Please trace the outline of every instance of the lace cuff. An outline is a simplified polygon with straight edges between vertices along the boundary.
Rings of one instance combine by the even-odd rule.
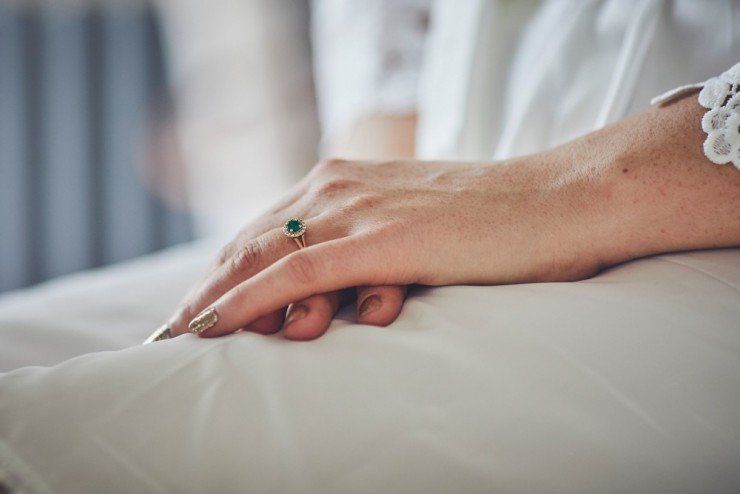
[[[707,135],[703,145],[704,153],[709,160],[716,164],[721,165],[731,163],[740,171],[740,62],[717,77],[712,78],[702,83],[681,86],[653,99],[651,104],[660,106],[700,89],[698,101],[707,111],[702,119],[702,128]]]

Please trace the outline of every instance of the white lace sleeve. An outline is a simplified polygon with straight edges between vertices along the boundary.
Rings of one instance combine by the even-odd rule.
[[[702,119],[702,128],[707,135],[703,146],[704,152],[708,159],[714,163],[720,165],[731,163],[740,171],[740,62],[716,78],[714,77],[702,83],[688,85],[679,87],[653,99],[652,104],[662,105],[674,100],[690,92],[700,90],[698,98],[700,105],[708,110]]]

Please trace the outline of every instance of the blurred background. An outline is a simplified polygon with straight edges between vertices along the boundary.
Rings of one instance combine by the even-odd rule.
[[[302,0],[0,0],[0,292],[23,287],[69,273],[115,263],[202,237],[226,239],[273,201],[317,160],[319,132],[311,65],[308,1]]]
[[[39,2],[12,2],[0,0],[0,291],[21,287],[74,271],[117,262],[191,239],[192,227],[182,201],[164,201],[155,188],[168,158],[162,149],[167,140],[165,127],[171,113],[160,27],[154,8],[145,2],[99,2],[91,3]]]
[[[416,119],[416,93],[429,16],[429,0],[379,0],[371,2],[335,0],[0,0],[0,292],[23,287],[65,274],[111,264],[202,238],[219,246],[269,206],[310,169],[322,154],[336,154],[353,159],[413,156]]]

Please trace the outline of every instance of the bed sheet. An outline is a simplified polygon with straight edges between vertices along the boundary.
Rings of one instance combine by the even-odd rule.
[[[189,335],[145,346],[132,346],[165,316],[206,262],[206,247],[175,250],[143,261],[57,283],[9,297],[0,302],[0,341],[4,368],[28,364],[57,365],[24,367],[0,375],[0,478],[15,492],[387,492],[391,493],[508,492],[715,492],[739,492],[740,476],[740,249],[665,255],[628,263],[586,281],[486,287],[466,286],[414,289],[398,321],[385,329],[353,324],[349,311],[342,311],[325,337],[312,342],[292,343],[279,337],[244,334],[205,340]],[[23,346],[17,359],[13,345]]]
[[[30,365],[53,365],[82,354],[105,350],[117,350],[139,344],[169,317],[184,294],[205,270],[208,263],[215,256],[219,243],[212,241],[199,241],[115,265],[59,278],[31,288],[0,295],[0,373]]]

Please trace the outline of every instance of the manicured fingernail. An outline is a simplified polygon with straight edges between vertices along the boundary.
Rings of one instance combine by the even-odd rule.
[[[295,321],[303,318],[307,315],[309,311],[308,307],[302,304],[292,306],[284,324],[286,326]]]
[[[170,324],[166,324],[161,326],[150,335],[142,344],[146,345],[147,344],[163,340],[172,338],[171,329]]]
[[[189,323],[188,328],[190,332],[199,335],[216,324],[218,320],[218,315],[215,308],[208,308],[200,313]]]
[[[373,294],[364,299],[360,306],[358,310],[358,315],[361,317],[373,312],[380,308],[382,305],[382,301],[379,295]]]

